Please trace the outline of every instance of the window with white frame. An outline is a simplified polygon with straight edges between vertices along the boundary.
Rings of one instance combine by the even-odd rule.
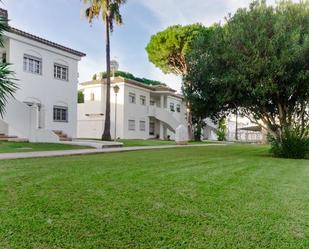
[[[155,100],[150,100],[150,104],[151,106],[155,106]]]
[[[128,123],[128,129],[131,131],[135,131],[135,120],[129,120]]]
[[[146,97],[144,96],[140,96],[140,104],[145,106],[146,104]]]
[[[140,131],[146,131],[146,122],[144,121],[140,121],[139,125],[140,127]]]
[[[56,122],[68,122],[68,108],[66,107],[58,106],[54,106],[53,109],[53,120]]]
[[[27,72],[40,75],[42,74],[42,60],[40,58],[33,56],[25,54],[23,58],[23,69],[26,73]]]
[[[62,80],[68,81],[68,67],[60,64],[55,63],[54,66],[54,78]]]
[[[175,112],[175,107],[174,103],[170,103],[170,110],[171,112]]]
[[[177,103],[176,110],[179,114],[181,112],[181,108],[180,104],[178,104]]]
[[[129,103],[135,104],[136,102],[136,95],[133,93],[129,93]]]

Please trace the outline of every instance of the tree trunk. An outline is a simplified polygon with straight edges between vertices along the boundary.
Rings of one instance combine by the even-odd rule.
[[[110,90],[111,84],[110,71],[110,22],[108,14],[105,21],[106,25],[106,73],[106,106],[105,117],[104,132],[102,136],[102,140],[109,141],[111,141],[110,124]]]
[[[185,101],[186,99],[186,103],[187,111],[186,109],[187,117],[187,122],[188,128],[187,126],[188,132],[188,136],[189,140],[193,140],[194,139],[193,132],[193,123],[192,106],[191,102],[186,96]],[[191,92],[192,85],[191,83],[185,80],[185,78],[186,72],[183,72],[182,81],[183,79],[183,90],[184,88],[183,94],[185,95],[186,88],[189,88]]]
[[[238,141],[238,108],[237,105],[235,111],[236,117],[235,132],[235,140]]]
[[[193,140],[193,124],[191,107],[189,101],[187,104],[188,108],[187,113],[188,131],[188,136],[189,140]]]

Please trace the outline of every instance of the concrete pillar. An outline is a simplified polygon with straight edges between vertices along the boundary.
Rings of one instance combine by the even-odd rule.
[[[161,95],[160,98],[160,107],[163,108],[164,108],[164,95]]]
[[[164,130],[165,128],[163,123],[161,121],[160,124],[160,139],[163,140],[165,139],[164,134]]]
[[[38,106],[34,104],[35,105],[30,106],[30,127],[29,135],[30,133],[29,140],[31,142],[36,142],[35,132],[37,128],[38,130],[39,124],[39,117]]]

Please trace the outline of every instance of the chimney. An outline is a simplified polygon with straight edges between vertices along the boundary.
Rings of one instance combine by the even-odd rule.
[[[8,11],[4,9],[0,8],[0,17],[5,19],[7,22],[8,18]]]

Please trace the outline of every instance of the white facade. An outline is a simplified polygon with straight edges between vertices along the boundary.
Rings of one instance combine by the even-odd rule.
[[[238,137],[237,141],[242,142],[261,143],[265,139],[262,133],[257,125],[250,122],[250,120],[244,117],[238,117],[237,122],[237,137]],[[205,119],[206,124],[203,130],[203,137],[204,139],[216,141],[218,138],[217,133],[218,125],[213,122],[210,118]],[[226,137],[227,141],[236,141],[236,115],[230,115],[226,121],[226,126],[227,130]]]
[[[18,89],[14,95],[15,100],[9,99],[4,118],[0,122],[0,134],[4,134],[10,136],[16,136],[27,139],[34,142],[57,142],[60,138],[52,131],[61,131],[69,137],[75,138],[77,133],[77,96],[78,74],[78,62],[84,54],[50,42],[23,32],[13,28],[10,32],[5,32],[4,48],[0,49],[1,54],[3,59],[12,64],[10,69],[15,72],[14,76],[17,80]]]
[[[180,95],[175,94],[175,91],[163,85],[152,86],[119,77],[112,79],[111,92],[111,134],[112,138],[131,139],[148,139],[153,138],[168,139],[166,138],[174,139],[175,130],[181,124],[187,127],[186,116],[186,108],[183,99]],[[91,81],[89,82],[81,83],[79,88],[84,93],[85,99],[85,103],[78,105],[78,138],[99,138],[103,135],[105,115],[105,107],[106,85],[104,81]],[[116,96],[112,88],[117,85],[119,88],[119,92],[117,95],[117,106],[116,103]]]

